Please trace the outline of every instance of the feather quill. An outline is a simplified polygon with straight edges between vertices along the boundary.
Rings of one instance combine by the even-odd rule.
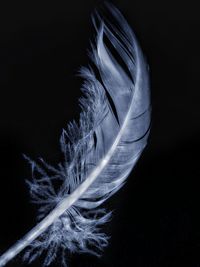
[[[108,238],[99,228],[110,219],[111,213],[105,211],[102,205],[107,199],[121,188],[141,154],[147,142],[150,124],[149,78],[147,65],[140,47],[133,32],[120,12],[112,4],[106,4],[107,16],[103,17],[98,13],[92,18],[96,32],[96,44],[92,46],[90,56],[93,62],[93,67],[82,68],[80,73],[85,80],[82,89],[84,96],[79,100],[82,108],[79,123],[73,122],[68,125],[67,130],[63,130],[60,140],[60,145],[64,160],[55,167],[48,164],[42,158],[38,163],[26,157],[32,167],[32,180],[27,182],[29,186],[33,202],[39,205],[38,219],[41,220],[32,230],[0,257],[0,267],[4,265],[22,250],[27,247],[24,257],[29,263],[46,251],[46,257],[43,265],[48,266],[56,258],[57,254],[61,255],[62,265],[67,266],[65,252],[91,253],[98,256],[108,243]]]

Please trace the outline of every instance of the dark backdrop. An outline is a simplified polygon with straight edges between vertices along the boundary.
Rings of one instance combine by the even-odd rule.
[[[200,21],[198,1],[168,0],[170,1],[146,0],[112,0],[115,5],[122,11],[137,35],[149,63],[151,72],[152,111],[152,127],[148,145],[135,169],[130,176],[127,183],[105,206],[114,210],[113,219],[104,229],[111,237],[109,246],[100,259],[87,255],[69,256],[69,266],[94,267],[100,266],[119,267],[125,266],[146,267],[182,266],[195,267],[200,266],[200,225],[199,206],[200,202],[199,187],[199,157],[200,143],[199,139],[200,127],[199,123],[200,115],[200,74],[199,67],[200,55],[199,51],[200,43]],[[4,251],[31,228],[35,223],[36,208],[30,203],[28,191],[24,181],[31,175],[28,166],[22,156],[22,152],[34,158],[41,156],[55,164],[59,157],[59,138],[62,128],[73,118],[78,118],[80,110],[78,106],[79,90],[82,80],[75,76],[80,66],[89,63],[86,51],[89,46],[89,39],[93,35],[90,15],[92,11],[101,1],[90,0],[56,1],[11,1],[0,2],[0,149],[0,252]],[[6,266],[27,266],[27,264],[21,264],[20,256]],[[41,258],[30,266],[41,266]],[[51,266],[60,266],[55,263]]]

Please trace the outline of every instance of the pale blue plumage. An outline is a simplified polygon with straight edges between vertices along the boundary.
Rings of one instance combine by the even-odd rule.
[[[60,140],[61,149],[64,160],[55,167],[48,165],[45,161],[41,160],[37,163],[26,157],[32,166],[32,180],[28,182],[33,202],[39,204],[38,213],[38,219],[43,221],[21,240],[22,244],[18,251],[14,245],[9,251],[16,254],[29,244],[23,259],[31,262],[45,251],[46,255],[44,266],[48,266],[56,257],[59,252],[62,262],[66,267],[66,253],[71,252],[99,254],[108,243],[108,239],[101,228],[110,218],[111,213],[104,210],[102,204],[123,185],[146,145],[150,124],[149,82],[148,67],[134,34],[120,12],[111,5],[106,5],[110,15],[102,18],[98,13],[93,19],[96,32],[96,44],[92,45],[91,58],[95,66],[81,69],[81,74],[85,81],[82,88],[83,96],[80,100],[82,111],[78,124],[73,122],[68,125],[67,129],[63,130]],[[5,264],[9,257],[5,253],[0,259],[0,267]],[[108,19],[112,17],[112,23]]]

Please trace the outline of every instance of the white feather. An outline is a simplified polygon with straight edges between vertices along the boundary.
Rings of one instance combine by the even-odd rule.
[[[106,235],[100,232],[100,226],[109,220],[110,214],[100,207],[103,203],[123,185],[146,145],[150,124],[149,80],[148,67],[134,34],[120,12],[114,7],[109,4],[107,10],[112,18],[113,24],[106,17],[102,18],[98,13],[93,19],[95,28],[97,32],[96,45],[92,48],[91,57],[94,64],[93,68],[82,68],[81,73],[85,80],[83,87],[84,96],[80,101],[83,110],[80,116],[79,126],[74,122],[69,124],[67,131],[63,131],[60,141],[64,160],[55,167],[49,165],[42,160],[39,164],[27,158],[31,164],[33,177],[32,182],[28,181],[33,201],[39,204],[39,218],[43,220],[23,238],[0,257],[0,266],[4,265],[24,248],[29,246],[23,258],[31,262],[44,251],[48,251],[43,266],[48,266],[55,258],[58,251],[63,254],[62,263],[66,266],[65,251],[78,252],[86,252],[97,254],[109,243]]]

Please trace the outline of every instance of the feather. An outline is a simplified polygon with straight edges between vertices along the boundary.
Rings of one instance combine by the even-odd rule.
[[[99,256],[104,247],[108,245],[108,237],[101,230],[101,226],[110,220],[111,212],[106,212],[102,205],[105,201],[122,187],[146,145],[150,126],[150,114],[149,81],[148,68],[139,45],[133,32],[119,11],[112,4],[106,4],[105,9],[108,15],[103,16],[96,12],[93,21],[96,32],[96,44],[92,46],[90,54],[93,67],[82,68],[80,74],[85,81],[82,87],[83,97],[79,100],[82,108],[79,123],[73,122],[61,133],[60,144],[63,157],[63,161],[55,167],[48,164],[42,159],[36,162],[26,157],[32,168],[32,180],[27,181],[33,202],[39,205],[38,210],[38,219],[41,220],[32,230],[0,257],[0,267],[4,265],[22,250],[27,247],[24,257],[29,263],[46,251],[46,257],[43,265],[48,266],[56,258],[57,254],[61,255],[61,260],[64,266],[67,266],[65,252],[91,253]]]

